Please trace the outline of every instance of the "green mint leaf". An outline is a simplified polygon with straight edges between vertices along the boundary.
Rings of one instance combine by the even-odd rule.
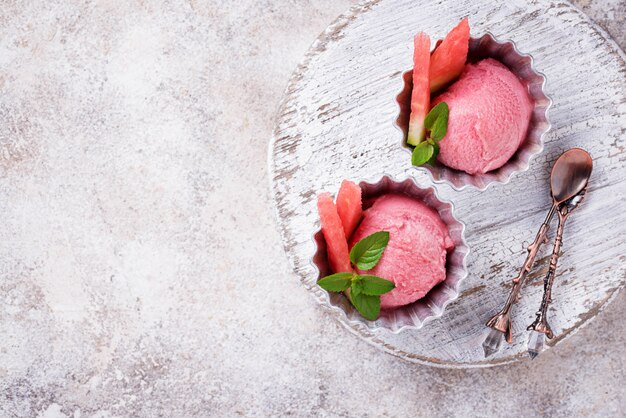
[[[427,115],[424,120],[424,127],[429,130],[431,130],[436,120],[440,117],[445,113],[446,117],[449,112],[448,104],[444,102],[440,102],[431,109]]]
[[[353,304],[360,314],[365,318],[369,320],[376,320],[380,312],[380,296],[376,296],[368,295],[361,293],[356,294],[352,293],[351,296]]]
[[[373,268],[379,261],[389,241],[389,232],[385,231],[379,231],[364,238],[356,243],[350,251],[350,259],[354,265],[361,270],[368,270]]]
[[[433,128],[430,132],[430,137],[437,142],[441,140],[445,137],[447,133],[448,121],[447,112],[445,117],[438,118],[433,126]]]
[[[323,278],[318,281],[318,285],[324,289],[328,291],[335,292],[343,292],[351,286],[352,281],[353,273],[343,272],[330,275]]]
[[[414,148],[412,155],[412,164],[415,166],[420,166],[426,163],[431,159],[434,152],[434,146],[425,141],[420,143]]]
[[[449,107],[445,102],[441,102],[432,108],[424,120],[424,126],[430,133],[429,137],[437,142],[444,138],[447,132],[449,112]]]
[[[362,293],[366,295],[376,296],[384,294],[389,292],[395,288],[395,284],[388,280],[375,276],[365,275],[361,276],[362,282]]]
[[[355,295],[361,294],[363,290],[363,285],[361,277],[357,275],[356,274],[352,280],[352,283],[350,289],[350,295],[351,297]]]
[[[434,143],[433,146],[433,150],[434,150],[433,154],[428,162],[428,164],[433,165],[436,163],[436,158],[439,153],[440,149],[440,147],[438,143]]]

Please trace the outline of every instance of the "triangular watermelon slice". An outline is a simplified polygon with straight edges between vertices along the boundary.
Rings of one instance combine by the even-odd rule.
[[[412,89],[411,104],[411,110],[409,122],[409,127],[407,139],[408,144],[416,146],[423,140],[425,135],[424,120],[430,109],[430,85],[429,80],[430,58],[430,37],[425,33],[421,32],[414,36],[414,64],[412,80],[413,85]]]
[[[348,245],[341,220],[338,214],[337,209],[329,192],[319,194],[317,203],[323,234],[326,242],[328,258],[330,266],[334,273],[341,272],[352,272],[351,262],[350,264]]]
[[[348,241],[356,227],[360,221],[362,216],[362,192],[360,187],[356,184],[348,180],[344,180],[342,183],[336,198],[336,205],[338,214],[342,222],[345,235]]]
[[[462,71],[466,62],[469,46],[470,30],[468,18],[464,18],[456,27],[451,30],[441,44],[437,46],[432,54],[430,62],[430,92],[436,92],[458,77]]]

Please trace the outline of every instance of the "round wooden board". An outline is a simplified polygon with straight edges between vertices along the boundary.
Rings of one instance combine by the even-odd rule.
[[[469,16],[473,37],[489,31],[501,39],[513,39],[521,52],[533,55],[536,68],[547,76],[547,93],[555,101],[549,113],[553,128],[547,136],[544,151],[532,160],[529,171],[515,175],[508,184],[493,184],[484,191],[470,188],[457,192],[446,184],[435,185],[441,198],[454,202],[456,216],[467,225],[466,237],[471,250],[468,260],[469,277],[464,281],[459,299],[451,304],[441,318],[427,324],[423,329],[394,334],[385,331],[371,332],[364,327],[343,323],[349,330],[379,348],[412,362],[449,367],[479,367],[506,363],[525,357],[527,336],[524,328],[533,321],[542,293],[542,281],[552,244],[544,245],[514,313],[514,343],[485,361],[481,345],[486,333],[485,321],[500,308],[526,255],[525,248],[533,238],[550,204],[548,177],[553,161],[566,149],[577,146],[587,149],[594,157],[594,170],[586,200],[567,225],[549,320],[558,336],[549,344],[557,344],[595,316],[624,286],[626,274],[626,213],[624,209],[626,185],[626,58],[618,46],[583,14],[568,3],[556,1],[512,1],[495,4],[491,0],[465,1],[379,1],[362,3],[337,19],[316,41],[292,77],[281,108],[269,155],[272,187],[285,249],[304,285],[322,303],[325,293],[315,285],[317,279],[310,261],[315,249],[311,237],[319,227],[315,196],[320,191],[336,192],[342,179],[375,180],[385,173],[400,179],[411,176],[421,185],[431,184],[425,171],[411,167],[409,155],[401,147],[401,132],[393,125],[399,110],[394,98],[402,87],[401,73],[412,66],[412,35],[417,31],[426,31],[434,39],[442,38],[463,16]]]

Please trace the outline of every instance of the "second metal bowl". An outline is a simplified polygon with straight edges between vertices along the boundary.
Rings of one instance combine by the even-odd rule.
[[[429,291],[425,297],[413,303],[391,310],[382,310],[379,318],[375,321],[369,321],[363,318],[348,300],[346,296],[340,293],[328,293],[328,297],[323,304],[345,318],[347,322],[362,324],[371,330],[385,329],[394,333],[409,329],[419,329],[427,322],[442,315],[446,306],[458,297],[461,282],[467,276],[466,257],[469,251],[464,236],[465,225],[454,217],[452,204],[441,200],[433,187],[421,188],[410,178],[401,181],[395,180],[389,176],[385,176],[375,183],[370,183],[363,181],[358,184],[362,190],[364,209],[368,208],[378,196],[388,193],[394,193],[403,194],[421,201],[437,211],[441,218],[447,226],[455,247],[447,253],[446,264],[446,279]],[[325,240],[320,229],[315,235],[316,251],[312,261],[318,272],[318,279],[332,273],[328,263]]]

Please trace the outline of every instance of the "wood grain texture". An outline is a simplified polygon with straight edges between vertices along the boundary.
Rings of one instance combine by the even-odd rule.
[[[430,185],[426,172],[410,167],[408,154],[400,147],[401,135],[393,123],[399,111],[394,98],[402,87],[401,72],[411,67],[411,34],[420,29],[439,39],[463,16],[469,16],[474,37],[488,31],[501,39],[513,39],[521,52],[533,55],[536,68],[548,77],[546,91],[554,103],[550,111],[552,130],[546,137],[544,151],[531,162],[529,171],[515,175],[508,184],[494,184],[483,192],[472,189],[456,191],[444,184],[435,185],[441,198],[454,202],[456,216],[467,225],[466,238],[471,250],[468,260],[469,276],[463,284],[461,298],[449,306],[443,317],[418,331],[409,331],[396,335],[383,331],[373,333],[364,327],[344,323],[348,329],[381,349],[413,362],[452,367],[478,367],[511,362],[524,355],[526,347],[525,327],[532,321],[541,299],[543,275],[547,269],[551,245],[544,246],[517,308],[513,311],[515,343],[485,362],[481,346],[485,333],[484,321],[501,306],[509,290],[511,280],[524,261],[526,245],[532,240],[550,204],[548,177],[553,160],[563,151],[576,145],[588,149],[595,161],[587,199],[567,225],[550,318],[557,337],[551,343],[557,344],[595,316],[624,286],[626,275],[626,215],[623,210],[625,199],[626,149],[623,141],[626,130],[626,67],[624,53],[602,31],[568,3],[555,1],[513,1],[496,5],[486,0],[463,3],[444,0],[438,2],[390,1],[366,2],[337,19],[317,40],[291,79],[280,112],[270,152],[272,184],[285,249],[300,279],[323,305],[327,295],[315,285],[316,277],[310,261],[315,249],[311,236],[319,227],[314,201],[315,193],[324,190],[335,192],[343,178],[375,180],[385,173],[399,179],[413,177],[419,185]]]

